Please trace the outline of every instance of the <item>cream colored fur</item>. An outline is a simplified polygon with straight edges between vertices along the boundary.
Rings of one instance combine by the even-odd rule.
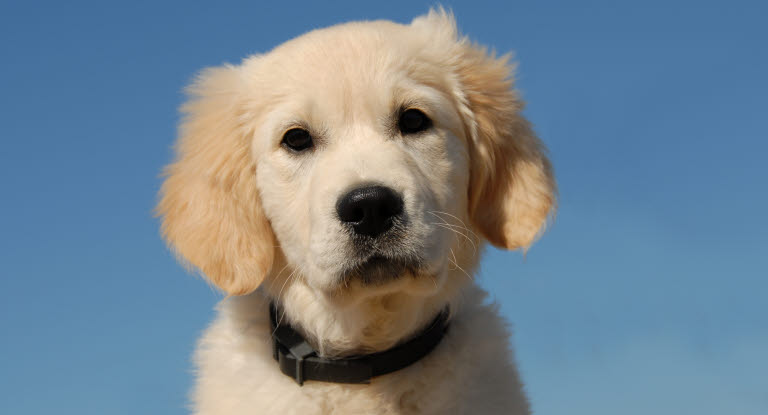
[[[163,234],[183,261],[193,266],[229,295],[219,306],[219,316],[201,339],[196,357],[199,378],[192,396],[195,414],[525,414],[530,412],[509,349],[505,324],[472,279],[485,240],[506,249],[526,249],[539,234],[555,202],[555,184],[543,147],[519,112],[523,106],[513,89],[510,64],[459,36],[452,16],[438,9],[405,25],[382,21],[350,23],[308,33],[263,55],[249,57],[239,65],[205,70],[190,89],[174,163],[168,167],[159,205]],[[445,338],[431,354],[408,368],[373,379],[370,385],[348,385],[307,381],[302,388],[280,372],[271,355],[267,305],[272,298],[285,312],[279,317],[300,329],[322,355],[331,357],[385,350],[409,338],[449,304],[452,324]],[[424,267],[381,284],[365,284],[359,279],[339,279],[343,267],[353,265],[353,245],[334,212],[335,203],[349,188],[372,183],[385,185],[402,194],[409,226],[397,245],[397,255],[419,258]],[[400,108],[419,108],[433,121],[433,127],[417,136],[402,136],[396,129],[396,114]],[[297,126],[309,130],[316,147],[296,155],[279,145],[284,132]]]

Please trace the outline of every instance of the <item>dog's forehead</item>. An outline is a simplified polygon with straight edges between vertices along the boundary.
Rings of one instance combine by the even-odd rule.
[[[419,43],[419,39],[412,34],[412,27],[386,21],[354,22],[315,30],[283,43],[268,53],[275,58],[308,63],[317,62],[337,63],[342,64],[351,59],[358,63],[366,63],[374,66],[385,63],[383,59],[397,51],[401,57],[408,53],[408,46]],[[336,69],[343,65],[335,65]]]
[[[259,58],[259,64],[254,69],[252,75],[259,78],[259,91],[266,91],[278,97],[287,98],[294,103],[304,100],[302,110],[328,112],[343,114],[381,113],[382,108],[391,107],[397,99],[408,99],[402,93],[409,90],[408,84],[417,80],[420,70],[430,65],[421,52],[426,47],[426,40],[422,37],[413,35],[411,27],[388,22],[366,22],[341,25],[314,31],[287,42]],[[435,74],[433,70],[429,75],[433,79]]]

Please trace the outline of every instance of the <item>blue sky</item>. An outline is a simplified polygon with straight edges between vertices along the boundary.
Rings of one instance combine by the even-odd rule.
[[[535,411],[540,414],[768,414],[768,202],[768,103],[768,29],[765,2],[470,2],[443,2],[454,10],[462,32],[500,52],[514,51],[520,63],[518,85],[528,103],[526,114],[550,149],[562,194],[556,223],[528,255],[488,250],[480,277],[514,327],[516,353]],[[203,67],[238,61],[314,28],[350,20],[385,18],[405,23],[434,3],[413,1],[281,3],[233,2],[30,2],[0,4],[0,306],[0,414],[183,414],[192,378],[190,359],[194,341],[212,318],[219,295],[199,278],[184,273],[161,242],[152,213],[162,166],[170,160],[183,86]]]

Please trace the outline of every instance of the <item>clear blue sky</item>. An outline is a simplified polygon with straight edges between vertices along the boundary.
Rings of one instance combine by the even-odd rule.
[[[716,414],[763,415],[768,413],[768,85],[768,7],[765,2],[652,1],[443,3],[454,10],[463,32],[501,52],[515,50],[520,63],[518,84],[529,104],[525,112],[550,148],[562,195],[556,223],[527,256],[490,250],[483,263],[482,280],[515,328],[514,345],[533,405],[538,414]],[[203,67],[241,60],[311,29],[349,20],[384,18],[406,23],[433,4],[419,1],[343,2],[174,2],[134,1],[121,3],[7,1],[0,6],[0,402],[0,414],[183,414],[191,378],[190,356],[196,338],[213,317],[212,306],[221,297],[199,278],[185,274],[165,248],[152,215],[162,166],[170,160],[183,86]]]

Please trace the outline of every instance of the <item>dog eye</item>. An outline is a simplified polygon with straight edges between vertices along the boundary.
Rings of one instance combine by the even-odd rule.
[[[398,121],[398,127],[403,134],[414,134],[425,130],[431,127],[432,123],[430,119],[420,110],[412,108],[402,112]]]
[[[285,133],[281,142],[282,145],[294,151],[299,152],[303,151],[313,146],[313,141],[311,135],[307,130],[300,128],[294,128],[289,130]]]

